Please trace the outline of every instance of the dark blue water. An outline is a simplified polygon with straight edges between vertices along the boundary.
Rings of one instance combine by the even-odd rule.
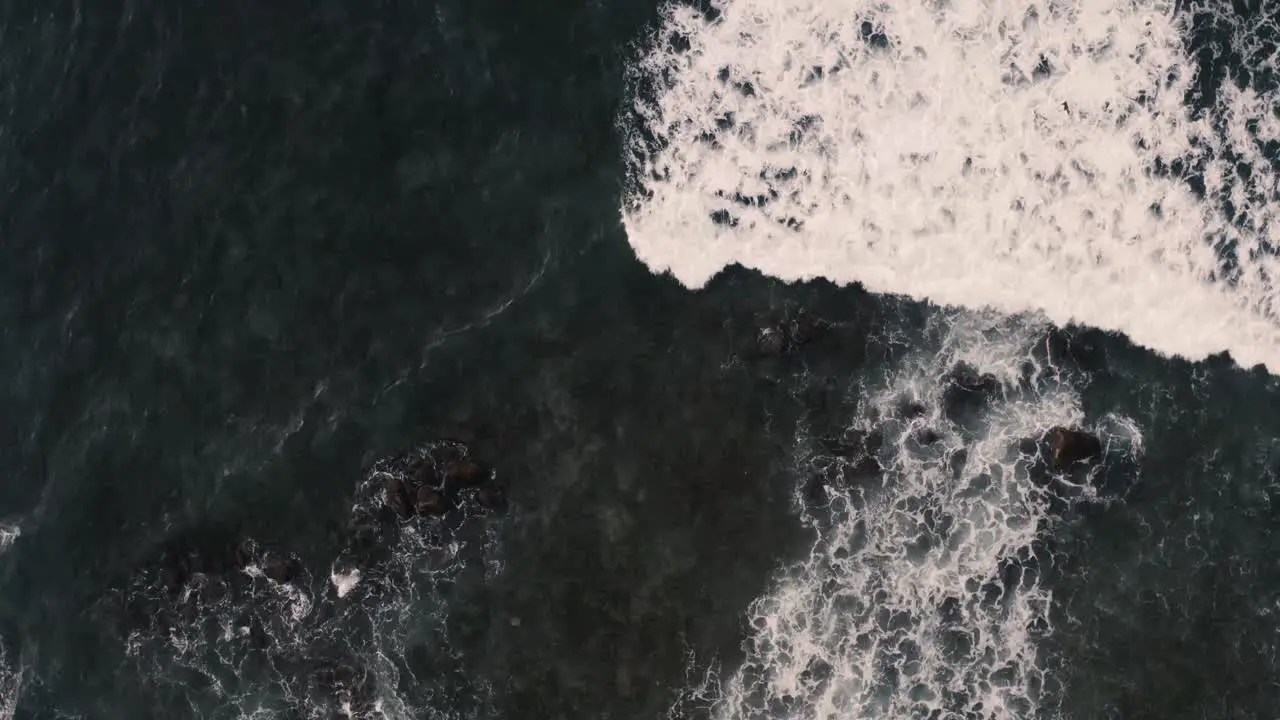
[[[0,637],[20,718],[324,716],[333,694],[397,698],[406,717],[663,718],[693,667],[740,657],[745,608],[810,540],[791,507],[795,433],[837,431],[855,412],[857,380],[882,373],[910,349],[929,307],[819,282],[791,287],[733,268],[696,294],[638,264],[619,225],[620,141],[615,125],[629,45],[658,19],[654,3],[389,2],[370,3],[3,3],[0,17],[0,516],[22,534],[0,558]],[[1079,718],[1270,717],[1280,714],[1277,412],[1275,381],[1225,361],[1194,364],[1158,358],[1101,333],[1073,329],[1060,339],[1066,361],[1093,373],[1083,391],[1089,418],[1117,412],[1136,419],[1148,444],[1142,467],[1124,470],[1124,502],[1072,516],[1046,542],[1059,618],[1046,650],[1063,714]],[[430,544],[379,535],[359,593],[340,603],[327,579],[334,559],[350,551],[362,480],[374,463],[453,437],[493,470],[507,496],[506,510],[463,509],[447,520],[467,562],[432,577]],[[291,626],[266,614],[282,596],[260,578],[183,612],[157,578],[175,547],[212,559],[247,538],[295,557],[302,571],[289,582],[314,599],[314,615]],[[833,324],[826,336],[782,357],[754,357],[756,330],[804,310]],[[182,655],[165,639],[223,618],[248,634]]]

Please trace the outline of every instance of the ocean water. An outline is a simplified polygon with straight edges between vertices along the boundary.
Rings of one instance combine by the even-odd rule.
[[[1263,718],[1280,716],[1280,386],[1280,321],[1273,306],[1280,139],[1275,2],[1123,0],[640,3],[108,3],[0,7],[0,718]],[[1079,428],[1100,441],[1095,461],[1055,472],[1043,440],[1055,426]]]

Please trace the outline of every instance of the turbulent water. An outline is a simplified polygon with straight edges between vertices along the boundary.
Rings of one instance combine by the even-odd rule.
[[[0,5],[0,618],[0,718],[598,718],[743,719],[1263,718],[1280,715],[1280,317],[1274,307],[1280,163],[1276,3],[1110,0],[491,4],[443,1],[367,6],[293,3]],[[1088,459],[1060,465],[1055,437],[1097,441]]]
[[[1280,118],[1276,113],[1274,19],[1235,24],[1222,39],[1251,61],[1240,82],[1222,77],[1197,107],[1185,100],[1205,79],[1187,42],[1196,21],[1231,20],[1224,5],[1175,14],[1172,2],[1046,1],[788,3],[743,1],[715,4],[715,21],[687,6],[669,10],[657,45],[636,69],[643,129],[634,133],[636,191],[627,218],[628,235],[642,260],[696,287],[733,261],[788,280],[821,277],[948,304],[1042,311],[1057,323],[1077,322],[1124,333],[1140,345],[1194,359],[1227,350],[1240,362],[1278,368],[1280,345],[1272,279],[1277,271],[1273,234]]]

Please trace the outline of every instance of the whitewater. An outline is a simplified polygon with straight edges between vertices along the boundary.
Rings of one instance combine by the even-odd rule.
[[[680,695],[669,718],[707,715],[724,720],[776,718],[987,718],[993,720],[1053,716],[1059,699],[1038,652],[1039,641],[1053,632],[1052,590],[1041,581],[1039,540],[1061,522],[1054,504],[1112,501],[1089,482],[1056,486],[1034,482],[1035,462],[1019,445],[1055,425],[1086,427],[1103,439],[1109,457],[1121,461],[1142,456],[1142,437],[1132,420],[1112,414],[1088,423],[1077,391],[1080,381],[1035,352],[1046,325],[1030,317],[1001,318],[991,312],[951,311],[933,316],[926,341],[884,380],[865,384],[851,431],[882,433],[884,444],[877,454],[887,481],[830,489],[827,503],[810,503],[801,484],[794,499],[804,523],[816,531],[810,552],[749,608],[745,661],[726,676],[714,665]],[[945,402],[950,374],[962,364],[996,380],[1000,389],[994,403],[969,417],[955,417]],[[804,430],[796,440],[798,478],[817,470],[829,475],[842,460],[815,450]]]
[[[699,711],[720,718],[962,717],[1011,718],[1056,716],[1062,696],[1038,648],[1052,628],[1053,591],[1032,571],[1040,542],[1056,530],[1061,500],[1032,481],[1033,464],[1019,446],[1057,424],[1085,428],[1102,438],[1114,462],[1142,455],[1142,429],[1127,416],[1085,417],[1079,395],[1088,378],[1068,376],[1036,359],[1051,325],[1080,324],[1118,333],[1162,355],[1197,360],[1226,351],[1240,365],[1280,370],[1280,327],[1273,279],[1280,271],[1271,239],[1280,189],[1280,125],[1274,21],[1238,18],[1229,3],[1177,5],[1161,0],[912,0],[907,2],[720,0],[700,9],[672,3],[630,67],[630,101],[618,120],[627,142],[627,188],[621,209],[629,243],[648,267],[696,290],[734,263],[789,282],[820,278],[935,304],[933,335],[886,377],[852,382],[864,406],[849,430],[884,433],[884,485],[838,493],[827,509],[814,509],[802,497],[811,466],[836,462],[810,452],[811,438],[795,440],[798,518],[815,530],[813,548],[750,607],[744,660],[733,669],[690,662],[691,682],[672,709],[671,718]],[[962,365],[995,380],[999,398],[965,426],[946,416],[949,375]],[[1248,62],[1248,72],[1210,76],[1202,47],[1216,41]],[[1085,479],[1073,487],[1073,502],[1113,502]],[[922,418],[888,420],[905,401],[923,409]],[[937,439],[927,452],[915,440],[924,432]]]
[[[734,262],[789,282],[820,277],[949,306],[1041,313],[1056,325],[1075,323],[1118,332],[1159,353],[1195,360],[1227,350],[1240,365],[1280,369],[1280,324],[1275,303],[1277,164],[1280,122],[1275,83],[1274,21],[1234,18],[1231,3],[1217,2],[1180,10],[1165,0],[914,0],[909,2],[720,0],[704,11],[673,4],[631,68],[632,102],[619,120],[629,143],[628,191],[622,211],[629,241],[642,262],[694,289]],[[1188,43],[1197,24],[1211,23],[1251,68],[1241,79],[1203,77]]]

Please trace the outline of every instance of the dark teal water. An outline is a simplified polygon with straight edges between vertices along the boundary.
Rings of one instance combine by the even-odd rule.
[[[327,715],[315,705],[343,677],[373,672],[410,717],[663,718],[693,669],[715,656],[731,669],[740,653],[745,608],[810,541],[791,506],[796,428],[833,432],[853,417],[859,380],[883,373],[909,350],[930,308],[821,282],[789,287],[735,268],[694,294],[637,263],[618,222],[622,174],[616,121],[629,45],[658,19],[654,3],[383,2],[371,3],[3,3],[0,19],[0,516],[22,532],[0,559],[0,691],[16,696],[16,717],[153,718]],[[1066,361],[1093,373],[1082,391],[1087,416],[1132,416],[1147,439],[1142,465],[1125,478],[1125,502],[1070,517],[1046,541],[1059,630],[1045,644],[1061,711],[1072,718],[1248,718],[1280,715],[1277,387],[1271,378],[1221,362],[1194,364],[1157,358],[1113,336],[1073,329]],[[466,568],[433,580],[416,571],[427,551],[406,549],[377,591],[337,604],[327,583],[331,563],[349,543],[350,506],[373,462],[445,437],[463,437],[506,484],[509,509],[465,519]],[[261,582],[207,615],[163,620],[189,628],[225,612],[257,634],[182,658],[165,644],[166,626],[128,600],[175,542],[210,549],[247,536],[297,555],[318,610],[303,626],[272,627]],[[830,334],[786,358],[749,359],[756,329],[803,309],[834,323]]]

